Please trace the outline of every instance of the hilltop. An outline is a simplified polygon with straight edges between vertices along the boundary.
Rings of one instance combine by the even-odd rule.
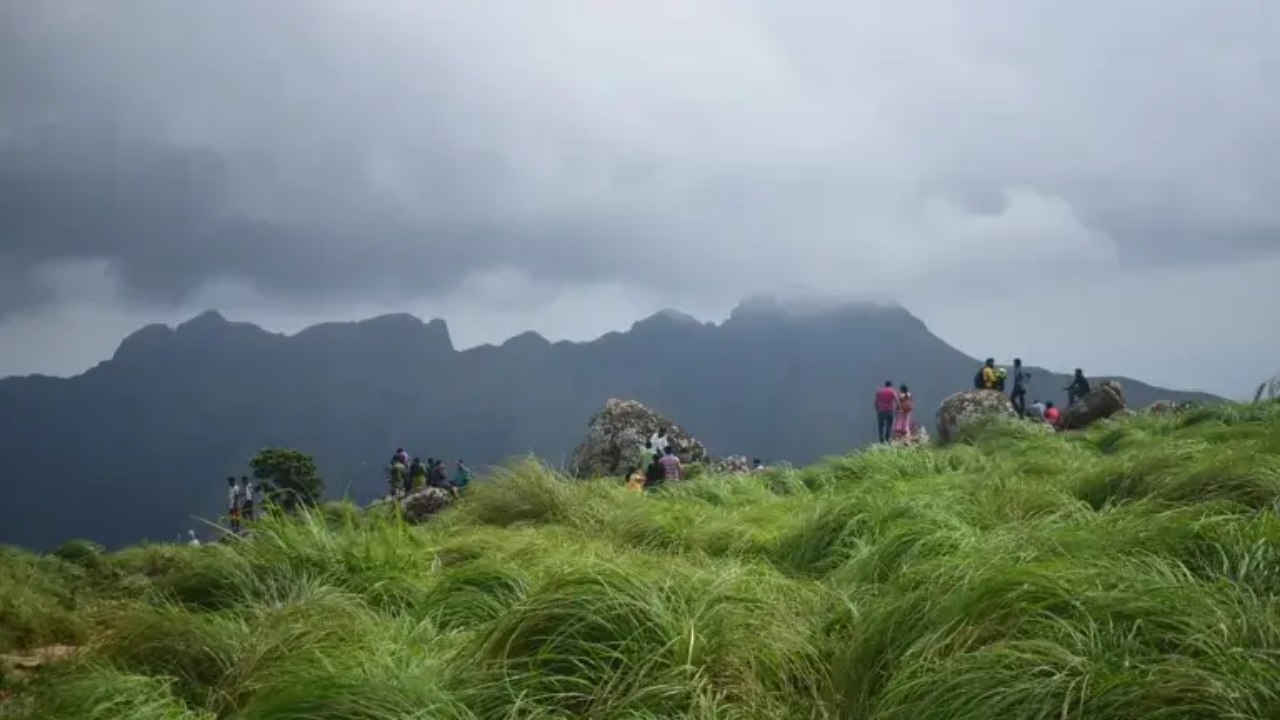
[[[0,380],[0,445],[6,496],[0,507],[0,541],[44,549],[70,537],[84,537],[116,547],[145,538],[169,540],[185,532],[194,517],[209,517],[223,507],[223,477],[244,474],[246,461],[263,447],[295,447],[314,456],[330,490],[366,502],[385,490],[380,466],[397,446],[428,457],[462,458],[476,468],[529,452],[558,465],[580,441],[589,418],[609,397],[632,398],[662,412],[696,434],[715,455],[741,454],[803,465],[875,438],[869,394],[886,379],[911,384],[924,422],[945,396],[968,385],[979,362],[942,341],[906,309],[887,305],[788,303],[758,297],[743,303],[723,324],[703,323],[681,313],[663,312],[588,343],[552,342],[528,332],[499,345],[456,351],[445,322],[395,314],[360,322],[321,324],[287,337],[208,312],[176,327],[149,325],[125,339],[111,359],[73,379],[35,377]],[[1215,400],[1211,396],[1163,389],[1121,378],[1133,408],[1161,400]],[[1068,378],[1033,367],[1032,395],[1061,401]],[[1073,362],[1066,356],[1051,359],[1069,371]]]
[[[1009,720],[1056,717],[1127,720],[1144,717],[1280,717],[1280,401],[1120,416],[1075,433],[1046,434],[1025,421],[996,421],[966,432],[964,442],[944,448],[876,448],[828,459],[804,468],[696,480],[649,495],[629,494],[615,479],[574,483],[533,462],[505,466],[431,523],[413,528],[382,515],[337,504],[296,520],[265,520],[248,540],[197,547],[152,544],[111,553],[73,542],[44,557],[13,550],[0,554],[0,652],[29,654],[58,643],[80,650],[43,668],[33,685],[8,679],[12,718],[152,719],[658,718]]]

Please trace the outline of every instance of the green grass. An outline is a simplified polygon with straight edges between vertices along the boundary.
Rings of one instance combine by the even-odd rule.
[[[60,642],[84,645],[84,653],[21,688],[0,713],[14,718],[308,720],[611,718],[962,720],[1076,718],[1280,718],[1280,402],[1113,419],[1077,434],[1049,435],[1015,422],[988,423],[949,448],[877,450],[830,458],[810,467],[737,477],[708,477],[645,496],[624,491],[616,480],[572,482],[531,461],[516,462],[472,488],[468,499],[425,527],[333,505],[295,520],[264,520],[250,540],[199,547],[154,545],[112,554],[79,542],[42,558],[10,549],[0,552],[0,653]]]

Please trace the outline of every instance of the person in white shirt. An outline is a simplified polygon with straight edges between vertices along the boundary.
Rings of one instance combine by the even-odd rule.
[[[228,510],[229,524],[232,532],[238,533],[240,529],[240,508],[241,490],[233,476],[228,476]]]
[[[670,445],[669,439],[667,435],[667,428],[658,428],[656,433],[650,439],[651,446],[657,455],[661,456],[665,456],[667,449]]]
[[[247,520],[252,521],[254,518],[254,486],[249,480],[247,476],[242,476],[240,485],[241,499],[240,516],[242,520]]]

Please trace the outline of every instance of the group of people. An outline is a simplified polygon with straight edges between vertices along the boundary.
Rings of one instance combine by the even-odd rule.
[[[461,459],[455,461],[455,469],[453,477],[449,477],[442,460],[429,457],[424,463],[418,456],[410,460],[404,448],[397,448],[390,461],[387,471],[389,487],[389,496],[393,498],[406,496],[424,487],[434,487],[444,490],[457,498],[460,490],[469,484],[472,472]]]
[[[238,483],[234,476],[229,476],[227,480],[228,486],[228,513],[230,529],[235,533],[240,533],[243,521],[250,521],[254,520],[255,504],[255,488],[247,476],[242,476]],[[194,539],[194,532],[191,537]]]
[[[652,489],[666,482],[681,481],[685,476],[685,471],[678,454],[678,449],[670,437],[667,428],[661,427],[638,448],[626,480],[626,488],[637,490]]]
[[[1056,426],[1060,418],[1060,411],[1053,402],[1034,399],[1029,407],[1026,403],[1027,388],[1032,374],[1024,368],[1020,357],[1013,360],[1013,387],[1010,393],[1010,400],[1015,410],[1020,416],[1027,417]],[[1008,373],[1004,368],[996,366],[994,359],[988,358],[975,377],[975,388],[1004,392]],[[1065,388],[1068,408],[1082,399],[1090,392],[1091,386],[1082,369],[1077,368],[1070,383]]]
[[[914,425],[913,413],[914,407],[914,399],[908,386],[904,384],[895,389],[892,381],[886,380],[881,388],[875,393],[874,406],[877,418],[877,432],[878,442],[887,443],[896,438],[910,437]]]

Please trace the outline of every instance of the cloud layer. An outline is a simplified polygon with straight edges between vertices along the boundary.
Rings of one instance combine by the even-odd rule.
[[[796,286],[841,295],[911,298],[941,306],[1132,273],[1250,266],[1280,254],[1280,92],[1280,5],[1266,0],[1077,0],[902,0],[898,2],[745,0],[486,0],[299,0],[186,3],[169,0],[8,0],[0,6],[0,321],[66,302],[69,284],[59,267],[105,267],[125,300],[152,313],[187,306],[210,287],[238,284],[267,306],[456,304],[459,293],[495,314],[542,305],[601,285],[716,307],[753,292]]]
[[[0,220],[6,311],[42,299],[25,270],[62,259],[105,258],[138,297],[176,302],[210,280],[245,278],[266,296],[384,298],[448,294],[471,274],[512,267],[553,285],[614,280],[735,295],[778,280],[834,291],[888,292],[905,282],[966,286],[994,255],[1020,269],[1066,273],[1116,261],[1131,265],[1249,259],[1278,249],[1280,177],[1279,94],[1267,90],[1280,65],[1280,6],[1265,1],[999,2],[993,0],[880,3],[700,0],[484,2],[402,0],[202,3],[9,0],[0,11]],[[883,267],[891,282],[860,268]]]

